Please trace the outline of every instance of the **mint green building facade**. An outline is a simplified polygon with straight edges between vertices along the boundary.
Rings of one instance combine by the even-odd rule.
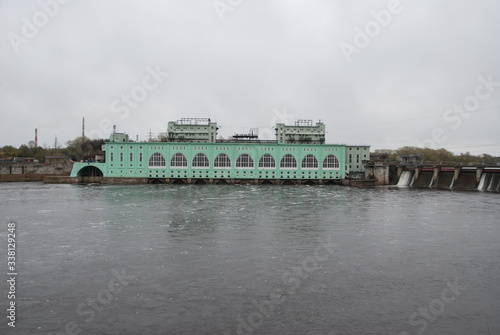
[[[346,145],[346,154],[345,158],[346,162],[346,170],[348,171],[351,178],[359,179],[363,179],[365,176],[365,169],[362,161],[368,161],[370,158],[370,146],[366,145]]]
[[[129,140],[127,134],[112,134],[109,141],[102,146],[105,156],[105,162],[95,162],[75,163],[70,177],[86,177],[123,178],[129,180],[137,179],[141,182],[151,182],[172,183],[176,182],[191,183],[228,183],[243,182],[280,184],[286,182],[297,184],[314,184],[339,183],[346,177],[350,165],[346,161],[347,146],[342,144],[321,144],[315,139],[309,143],[280,143],[276,141],[242,140],[217,140],[213,142],[192,142],[190,138],[178,139],[174,142],[134,142]],[[200,129],[212,138],[215,133]],[[218,128],[212,122],[207,126]],[[177,134],[183,130],[176,128]]]
[[[92,166],[102,171],[102,176],[107,177],[192,179],[316,179],[339,180],[345,178],[345,145],[312,145],[237,143],[171,143],[149,142],[109,142],[104,145],[105,155],[105,163],[75,163],[71,176],[76,177],[83,168]]]

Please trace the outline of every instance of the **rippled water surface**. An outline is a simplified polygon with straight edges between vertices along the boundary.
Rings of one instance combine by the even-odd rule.
[[[0,185],[1,241],[2,270],[6,279],[7,222],[14,219],[17,224],[17,321],[15,330],[6,328],[6,280],[0,282],[2,311],[0,334],[19,334],[70,334],[74,329],[81,334],[452,334],[493,334],[500,334],[500,194],[484,192],[460,192],[398,188],[361,189],[342,187],[195,185],[138,185],[128,186],[48,185],[37,183],[4,183]]]

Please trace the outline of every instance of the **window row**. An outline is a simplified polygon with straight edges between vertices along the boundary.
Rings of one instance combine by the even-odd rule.
[[[185,155],[181,153],[176,153],[171,157],[170,164],[170,168],[184,168],[188,166],[188,161]],[[248,154],[240,154],[236,161],[235,168],[254,168],[254,159]],[[197,168],[210,168],[210,163],[208,157],[202,153],[197,153],[192,160],[192,167]],[[214,168],[230,168],[232,162],[228,155],[224,153],[219,153],[214,160]],[[287,154],[282,157],[279,164],[280,168],[289,169],[297,168],[298,164],[296,159],[292,154]],[[258,161],[258,168],[276,168],[276,162],[274,158],[271,154],[263,154]],[[301,167],[305,169],[317,169],[319,165],[317,158],[311,154],[307,154],[302,160]],[[149,167],[153,168],[158,167],[166,167],[166,162],[165,157],[160,153],[154,153],[149,160]],[[322,163],[323,169],[339,169],[339,161],[335,155],[331,154],[325,157]]]
[[[124,160],[124,153],[122,152],[120,152],[119,157],[119,161],[123,162]],[[142,162],[143,160],[143,152],[139,153],[139,162]],[[112,151],[110,154],[110,161],[113,162],[114,160],[114,154]],[[132,162],[134,157],[133,153],[130,153],[129,156],[129,161]]]

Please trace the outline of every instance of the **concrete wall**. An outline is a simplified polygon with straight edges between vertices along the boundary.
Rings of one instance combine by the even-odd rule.
[[[69,175],[74,164],[54,165],[48,165],[40,163],[28,164],[22,164],[16,163],[14,164],[0,164],[0,175],[19,174],[34,174],[51,175],[49,174],[58,175]]]
[[[67,176],[44,176],[43,181],[44,183],[51,184],[58,184],[62,183],[69,184],[74,184],[78,183],[78,179]]]
[[[390,172],[390,167],[387,165],[373,165],[365,167],[365,178],[371,180],[371,179],[375,179],[375,184],[378,185],[389,185],[390,181],[390,175],[389,170]]]
[[[389,183],[389,166],[385,165],[376,165],[375,168],[375,177],[377,180],[377,185],[388,185]]]
[[[165,184],[253,184],[258,185],[262,184],[281,185],[342,185],[341,181],[315,180],[305,179],[297,180],[265,179],[223,179],[201,178],[149,178],[97,177],[79,177],[57,176],[45,176],[43,179],[44,183],[52,184],[61,183],[75,184],[80,183],[118,184],[126,184],[130,185],[135,184],[148,184],[152,183]],[[357,186],[363,181],[353,181],[353,186]]]
[[[43,181],[44,177],[48,175],[38,174],[0,174],[0,182],[26,182],[39,181]]]

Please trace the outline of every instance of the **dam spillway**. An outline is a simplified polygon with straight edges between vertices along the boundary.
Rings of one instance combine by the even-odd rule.
[[[397,185],[400,186],[411,186],[413,181],[414,173],[414,171],[403,171],[398,181]]]
[[[480,182],[478,188],[478,190],[483,191],[500,191],[500,173],[490,172],[484,172],[482,176],[481,177]]]
[[[418,177],[415,182],[414,181],[413,187],[422,188],[430,188],[432,185],[434,172],[432,171],[421,171]]]
[[[460,166],[456,167],[446,166],[402,166],[397,168],[399,169],[399,177],[397,181],[397,186],[406,186],[416,188],[425,188],[447,190],[454,190],[471,191],[475,190],[482,191],[500,192],[500,167],[484,167]]]
[[[467,171],[461,171],[454,186],[453,185],[453,189],[460,190],[476,190],[478,187],[477,179],[476,175],[476,171],[469,171],[465,170]]]
[[[438,177],[436,184],[436,188],[439,189],[450,189],[452,186],[454,179],[454,172],[452,171],[443,171],[439,172]]]

